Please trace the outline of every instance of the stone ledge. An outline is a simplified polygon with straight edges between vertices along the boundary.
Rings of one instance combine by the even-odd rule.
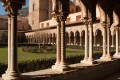
[[[120,71],[120,59],[113,59],[115,60],[104,62],[106,61],[99,61],[98,59],[98,64],[91,65],[81,64],[82,63],[74,64],[70,65],[71,69],[68,71],[66,71],[62,73],[55,70],[49,69],[37,71],[33,72],[23,73],[23,77],[27,80],[89,80],[87,79],[92,80],[96,80],[107,76],[118,72]]]

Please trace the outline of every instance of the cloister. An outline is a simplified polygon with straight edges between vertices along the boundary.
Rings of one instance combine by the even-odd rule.
[[[84,59],[81,61],[79,62],[81,63],[89,65],[94,65],[95,61],[96,62],[93,58],[93,46],[96,46],[97,44],[96,40],[98,33],[99,29],[101,31],[102,41],[102,43],[100,44],[103,48],[103,53],[101,57],[100,56],[100,60],[105,61],[112,61],[113,59],[114,58],[120,58],[119,47],[119,33],[120,19],[119,21],[120,15],[120,1],[118,0],[78,0],[81,8],[81,22],[84,26],[74,28],[74,31],[73,29],[69,29],[65,23],[67,18],[69,14],[69,0],[52,0],[53,7],[52,8],[52,13],[55,23],[52,24],[56,25],[56,28],[58,29],[51,29],[51,32],[48,27],[46,30],[39,29],[41,30],[37,31],[36,31],[32,33],[32,36],[29,32],[26,36],[27,40],[28,38],[28,43],[32,43],[55,44],[55,42],[57,46],[56,61],[55,65],[52,66],[52,70],[54,70],[59,71],[63,73],[66,71],[72,70],[68,64],[66,64],[66,42],[70,45],[83,45],[85,46],[85,52]],[[5,74],[2,75],[3,80],[23,80],[23,78],[18,68],[17,53],[17,19],[18,11],[23,7],[21,6],[25,5],[25,0],[16,0],[18,1],[12,0],[0,0],[1,1],[3,2],[3,6],[8,13],[8,67],[5,73]],[[110,53],[110,48],[111,44],[112,46],[114,45],[114,41],[113,38],[115,34],[116,36],[116,41],[115,45],[116,49],[116,52],[112,57]],[[96,7],[97,5],[100,12],[100,16],[99,23],[96,23],[97,19],[96,18]],[[105,68],[107,71],[108,66],[106,64],[107,68]],[[110,41],[112,38],[112,42],[110,44]],[[116,66],[114,65],[114,67],[117,67],[117,64]],[[110,36],[112,36],[111,39],[110,38]],[[118,63],[120,62],[116,62],[116,64]],[[47,80],[51,80],[53,79],[49,79]],[[115,64],[112,62],[110,63]],[[78,71],[76,70],[75,70],[76,72]],[[78,78],[75,79],[78,80]],[[73,73],[69,74],[70,75]],[[63,79],[66,80],[68,79]]]
[[[36,43],[47,44],[56,44],[56,40],[57,36],[55,35],[57,35],[56,31],[57,33],[56,27],[55,29],[51,29],[39,31],[31,32],[26,33],[27,44],[28,43],[32,43],[30,44],[35,43],[38,44]],[[66,44],[69,45],[78,45],[82,46],[84,45],[85,27],[84,25],[81,25],[78,27],[74,25],[73,27],[66,27],[66,35],[65,33],[66,37]],[[94,38],[93,42],[94,40],[93,45],[96,46],[102,46],[102,45],[103,29],[101,24],[99,23],[97,23],[93,25],[93,40]],[[115,35],[116,37],[115,28],[112,26],[111,25],[110,32],[111,32],[110,37],[111,41],[110,42],[110,47],[115,47]],[[98,41],[95,40],[98,39],[102,39]],[[99,37],[101,38],[96,38]]]

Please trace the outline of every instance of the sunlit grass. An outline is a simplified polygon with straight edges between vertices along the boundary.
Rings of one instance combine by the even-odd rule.
[[[42,59],[56,58],[56,54],[51,54],[53,53],[49,54],[51,53],[47,54],[31,53],[25,52],[24,51],[23,53],[22,48],[18,48],[18,61],[20,62],[28,60]],[[83,50],[75,49],[67,49],[69,48],[66,49],[67,55],[66,53],[67,57],[72,56],[76,56],[79,55],[77,56],[82,55],[84,54],[84,51]],[[6,63],[7,61],[7,48],[0,48],[0,63]]]

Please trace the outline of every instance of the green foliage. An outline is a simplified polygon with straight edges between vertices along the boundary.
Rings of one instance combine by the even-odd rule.
[[[0,43],[7,43],[8,37],[8,36],[7,32],[3,31],[0,31]]]
[[[52,53],[55,54],[56,52],[56,47],[54,46],[35,46],[27,47],[29,46],[25,47],[22,47],[22,49],[24,52],[37,53],[46,53],[44,54],[48,53]]]

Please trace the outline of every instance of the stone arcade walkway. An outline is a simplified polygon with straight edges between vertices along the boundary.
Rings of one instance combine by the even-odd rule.
[[[56,70],[49,69],[43,70],[32,72],[27,73],[23,73],[25,79],[26,78],[28,80],[87,80],[85,79],[89,80],[87,79],[92,80],[97,80],[103,77],[104,76],[108,76],[115,73],[119,71],[120,67],[120,60],[118,60],[114,59],[116,60],[106,62],[102,61],[99,61],[98,59],[98,64],[92,65],[88,65],[80,63],[76,64],[74,64],[70,65],[71,69],[69,71],[65,71],[64,73],[59,72]],[[119,75],[114,75],[116,76],[112,76],[111,78],[107,78],[104,80],[120,80],[115,78],[119,77]]]
[[[120,60],[118,59],[114,59],[116,60],[106,62],[102,61],[99,61],[98,59],[98,64],[92,65],[88,65],[80,63],[76,64],[74,64],[70,65],[71,69],[68,71],[64,71],[66,72],[62,73],[56,70],[49,69],[37,71],[25,73],[22,74],[25,79],[28,80],[87,80],[85,79],[89,80],[87,79],[92,80],[100,80],[98,79],[102,80],[120,80],[120,74],[116,74],[111,76],[112,77],[109,77],[110,75],[115,73],[118,72],[119,72],[120,66]],[[109,78],[101,79],[104,77],[102,76],[106,76]]]

